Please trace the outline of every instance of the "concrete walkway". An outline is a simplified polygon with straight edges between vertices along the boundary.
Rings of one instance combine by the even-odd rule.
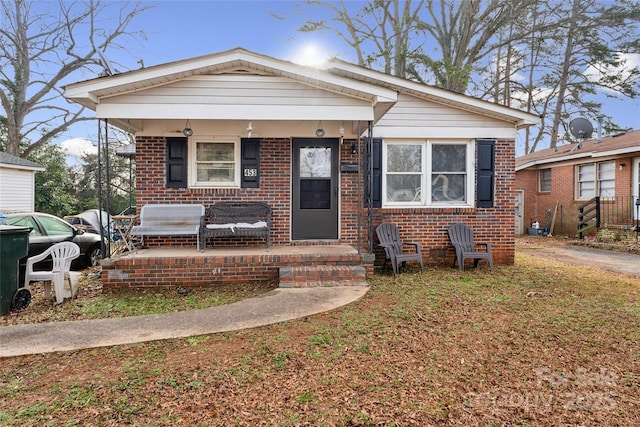
[[[281,322],[332,310],[359,300],[365,296],[369,288],[364,286],[278,289],[257,297],[225,305],[204,309],[155,315],[121,318],[61,322],[8,326],[0,327],[0,357],[6,357],[136,343],[164,339],[181,338],[199,335],[233,331]]]

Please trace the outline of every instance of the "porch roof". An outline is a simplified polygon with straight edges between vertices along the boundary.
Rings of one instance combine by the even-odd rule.
[[[333,74],[323,69],[300,65],[251,52],[241,48],[237,48],[228,51],[164,64],[71,84],[65,87],[65,97],[96,111],[97,118],[120,119],[132,118],[151,119],[208,119],[243,120],[247,119],[260,120],[288,119],[301,120],[333,120],[337,113],[341,120],[374,120],[388,110],[397,100],[397,92],[391,89]],[[337,110],[330,108],[321,108],[312,101],[307,105],[297,105],[275,108],[242,104],[247,98],[240,99],[238,105],[193,105],[174,103],[161,100],[156,104],[147,104],[143,106],[129,108],[128,114],[123,114],[123,103],[114,103],[114,99],[119,96],[137,94],[181,81],[212,80],[222,81],[242,78],[242,76],[260,76],[272,80],[283,79],[316,89],[354,100],[351,106],[338,106]]]

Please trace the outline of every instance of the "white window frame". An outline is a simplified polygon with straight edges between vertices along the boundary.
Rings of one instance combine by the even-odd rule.
[[[239,137],[217,137],[195,136],[189,138],[189,183],[190,187],[199,188],[240,188],[241,184],[241,142]],[[219,143],[234,144],[234,177],[233,182],[211,181],[199,182],[197,175],[197,143]]]
[[[585,163],[576,165],[575,172],[575,200],[588,200],[596,196],[598,196],[604,199],[611,199],[615,198],[616,170],[615,160],[610,160],[601,162]],[[592,166],[594,170],[593,175],[593,181],[580,180],[580,172],[582,167]],[[610,179],[601,179],[601,169],[604,164],[612,165],[613,177]],[[613,182],[613,194],[604,196],[601,194],[602,190],[602,185],[600,184],[604,181]],[[581,184],[585,182],[593,183],[593,194],[586,196],[581,196]]]
[[[399,207],[413,207],[436,208],[448,207],[457,208],[466,208],[473,207],[475,203],[475,185],[476,181],[475,172],[475,140],[464,140],[460,139],[452,140],[438,140],[392,139],[390,140],[384,139],[382,149],[382,207],[396,208]],[[466,146],[466,200],[462,201],[443,201],[433,202],[431,199],[431,187],[432,183],[431,179],[432,169],[431,162],[433,145],[448,145],[446,144]],[[422,191],[418,199],[410,201],[397,201],[387,200],[387,148],[393,144],[400,145],[420,145],[422,150],[421,157],[422,158],[421,189],[427,191]]]

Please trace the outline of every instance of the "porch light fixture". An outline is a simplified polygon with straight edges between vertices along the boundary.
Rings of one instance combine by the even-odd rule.
[[[322,126],[322,121],[319,121],[318,123],[318,127],[315,132],[316,136],[319,138],[323,137],[325,134],[325,132]]]
[[[187,119],[185,127],[182,132],[187,137],[189,137],[193,135],[193,131],[190,126],[190,121],[188,120]]]
[[[247,133],[247,137],[250,138],[251,138],[252,134],[253,126],[252,128],[252,123],[250,120],[246,129]]]

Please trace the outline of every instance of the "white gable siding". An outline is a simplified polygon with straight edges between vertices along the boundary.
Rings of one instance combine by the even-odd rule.
[[[372,101],[317,88],[280,77],[248,75],[225,75],[196,77],[144,90],[102,99],[98,107],[98,117],[168,118],[187,117],[191,119],[244,119],[248,117],[255,120],[303,119],[348,119],[349,117],[362,120],[369,120],[373,119],[371,111]]]
[[[397,103],[375,124],[374,137],[418,138],[473,138],[484,137],[515,138],[516,132],[515,126],[507,122],[440,104],[430,102],[405,94],[400,94]]]
[[[34,211],[34,171],[7,168],[0,166],[0,212]]]

